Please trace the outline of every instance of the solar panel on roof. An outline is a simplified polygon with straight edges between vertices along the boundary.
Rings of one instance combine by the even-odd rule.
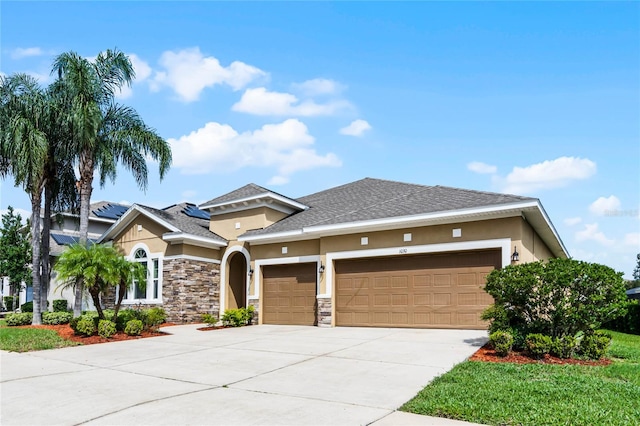
[[[78,243],[79,236],[75,236],[60,234],[53,234],[52,232],[51,236],[58,245],[70,245]],[[89,238],[88,240],[93,243],[95,243],[96,239]]]
[[[205,211],[198,209],[196,206],[192,205],[188,205],[181,211],[185,214],[190,217],[201,219],[209,220],[210,218],[210,214]]]
[[[128,207],[119,205],[108,204],[96,210],[91,211],[98,217],[116,220],[120,218],[128,209]]]

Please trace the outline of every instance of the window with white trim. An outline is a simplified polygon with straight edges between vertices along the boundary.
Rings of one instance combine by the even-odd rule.
[[[151,254],[144,248],[140,247],[135,249],[132,257],[134,262],[138,262],[144,265],[147,271],[147,281],[145,286],[141,286],[135,281],[127,291],[123,300],[124,303],[162,303],[162,284],[161,267],[162,260],[160,256]]]

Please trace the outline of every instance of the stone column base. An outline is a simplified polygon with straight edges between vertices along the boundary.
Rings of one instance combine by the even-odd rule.
[[[317,314],[317,326],[322,327],[332,327],[332,302],[331,298],[317,298],[317,307],[318,305]]]

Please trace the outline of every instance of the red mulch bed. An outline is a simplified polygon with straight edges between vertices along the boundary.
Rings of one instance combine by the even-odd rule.
[[[507,357],[501,357],[496,354],[494,350],[490,348],[489,344],[486,344],[477,351],[468,359],[472,361],[504,363],[527,364],[535,363],[550,364],[567,364],[576,365],[599,366],[605,366],[611,364],[611,359],[591,360],[569,359],[562,359],[547,354],[544,358],[537,360],[529,357],[520,352],[511,351]]]
[[[53,330],[64,339],[80,343],[84,345],[113,342],[116,341],[132,340],[166,335],[168,334],[160,331],[155,332],[149,331],[143,331],[140,336],[130,336],[120,331],[110,338],[108,339],[96,335],[88,337],[75,335],[69,324],[62,324],[60,325],[33,325],[21,326],[18,328],[36,328]],[[164,323],[161,327],[176,325],[172,323]]]

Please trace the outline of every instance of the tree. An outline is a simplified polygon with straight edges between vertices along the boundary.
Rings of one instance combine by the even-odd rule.
[[[67,52],[60,55],[55,59],[52,72],[57,73],[60,83],[65,87],[64,91],[72,97],[70,113],[74,130],[71,141],[73,148],[77,154],[79,174],[78,186],[80,201],[80,243],[87,242],[90,198],[92,193],[94,172],[98,169],[100,176],[100,184],[104,185],[107,178],[115,182],[118,163],[122,163],[132,174],[141,189],[146,189],[147,181],[147,157],[155,160],[159,163],[160,179],[164,177],[171,164],[171,149],[167,142],[158,135],[155,130],[147,126],[134,109],[114,103],[114,95],[122,86],[130,84],[135,75],[131,62],[128,57],[118,50],[108,50],[99,54],[93,63],[74,52]],[[81,310],[82,286],[80,282],[76,287],[76,298],[74,306],[74,315],[78,316]]]
[[[29,196],[31,202],[32,278],[34,306],[33,313],[33,324],[41,324],[41,304],[42,290],[40,270],[41,263],[40,218],[42,195],[46,181],[45,166],[47,158],[49,140],[47,132],[49,123],[47,119],[48,105],[46,92],[42,90],[35,79],[25,74],[17,74],[6,78],[0,76],[0,177],[13,176],[15,185],[22,186]]]
[[[635,268],[633,272],[633,276],[634,280],[629,283],[629,288],[636,288],[634,287],[640,286],[640,253],[638,253],[636,257],[637,259],[637,263]]]
[[[0,228],[0,276],[5,276],[9,278],[10,290],[12,296],[19,293],[23,282],[27,285],[31,285],[31,248],[29,231],[28,226],[24,226],[22,222],[22,218],[20,214],[14,214],[14,208],[9,205],[7,214],[2,215],[2,228]]]
[[[91,243],[87,244],[74,244],[62,253],[54,268],[58,274],[58,278],[63,282],[62,288],[76,287],[81,281],[85,290],[90,294],[100,319],[105,319],[102,307],[102,300],[109,289],[117,287],[119,294],[115,306],[114,322],[116,321],[118,312],[125,293],[134,282],[146,283],[147,271],[140,263],[128,261],[113,247]]]
[[[34,324],[38,324],[40,320],[39,312],[46,310],[46,302],[50,277],[49,244],[51,211],[60,211],[76,204],[75,175],[73,168],[74,153],[68,142],[73,129],[69,114],[70,108],[70,98],[60,84],[55,83],[43,90],[34,78],[21,74],[17,74],[0,80],[0,176],[13,175],[15,186],[22,186],[29,195],[32,205],[31,235],[33,251],[33,263],[32,277],[35,309]],[[44,191],[44,223],[40,224],[40,210]]]

